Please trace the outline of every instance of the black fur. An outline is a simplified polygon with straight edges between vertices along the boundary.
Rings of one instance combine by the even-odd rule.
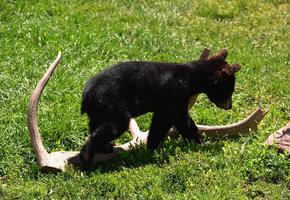
[[[81,113],[87,113],[89,120],[90,137],[88,141],[81,150],[80,156],[85,166],[90,166],[93,157],[96,152],[112,152],[113,148],[111,142],[127,130],[130,118],[136,117],[148,112],[154,112],[150,128],[147,147],[154,150],[160,146],[170,128],[174,125],[182,136],[197,143],[201,143],[197,127],[188,112],[188,104],[191,96],[201,93],[205,93],[209,98],[213,102],[219,107],[226,109],[231,109],[231,96],[234,91],[235,81],[235,77],[234,73],[239,70],[239,65],[230,65],[225,61],[226,55],[224,56],[217,56],[207,60],[202,60],[185,63],[176,63],[144,62],[138,61],[126,62],[114,65],[93,77],[88,81],[84,90],[81,109]]]

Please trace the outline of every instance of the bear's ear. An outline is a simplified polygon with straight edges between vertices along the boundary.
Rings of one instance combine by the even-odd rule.
[[[240,64],[231,64],[230,67],[231,65],[231,69],[232,73],[235,73],[240,70],[241,66]]]
[[[226,48],[224,48],[222,49],[218,52],[209,58],[209,60],[225,60],[227,58],[228,54],[228,52]]]
[[[241,66],[238,64],[230,64],[232,65],[227,65],[223,67],[222,72],[223,74],[227,75],[231,75],[235,73],[240,70]]]
[[[205,48],[202,52],[199,58],[199,60],[208,60],[210,53],[211,50],[207,48]]]

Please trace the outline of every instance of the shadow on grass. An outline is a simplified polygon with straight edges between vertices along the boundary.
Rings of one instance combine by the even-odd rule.
[[[103,173],[109,173],[122,170],[124,168],[135,168],[145,166],[151,164],[155,165],[160,166],[169,162],[170,157],[174,157],[179,154],[193,152],[199,152],[206,153],[211,156],[215,156],[220,154],[223,150],[222,149],[224,145],[223,140],[219,139],[213,139],[207,140],[202,144],[188,143],[190,142],[185,141],[180,138],[176,139],[171,139],[166,141],[161,149],[156,151],[151,151],[146,149],[145,145],[139,147],[128,152],[124,152],[120,153],[117,157],[111,160],[97,163],[91,170],[86,173],[90,173],[95,171],[99,171]],[[227,138],[227,140],[235,140],[235,138]]]

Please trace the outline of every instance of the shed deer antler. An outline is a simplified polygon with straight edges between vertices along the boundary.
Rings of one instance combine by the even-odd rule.
[[[53,72],[59,63],[61,58],[61,54],[59,51],[58,55],[54,61],[50,66],[37,85],[33,92],[29,102],[28,117],[28,127],[33,148],[36,154],[37,161],[42,171],[47,172],[56,172],[65,170],[65,166],[69,163],[74,164],[78,164],[79,160],[78,151],[64,151],[48,153],[44,146],[42,142],[40,133],[37,124],[37,109],[41,94],[46,85],[50,78]],[[209,136],[221,136],[226,134],[233,135],[242,132],[246,133],[250,129],[255,130],[257,129],[257,125],[263,118],[266,113],[260,109],[255,110],[250,116],[239,122],[231,125],[223,126],[198,126],[200,130],[199,131],[204,133]],[[131,135],[133,136],[133,139],[129,142],[120,145],[114,146],[114,150],[113,153],[107,154],[96,154],[94,158],[94,163],[99,161],[108,160],[112,158],[116,155],[121,151],[127,151],[137,146],[142,143],[146,143],[147,141],[148,132],[141,132],[135,120],[131,119],[129,127]],[[209,55],[209,50],[205,49],[200,59],[206,59]],[[169,136],[173,136],[175,132],[173,127],[169,133]],[[193,97],[191,101],[194,102],[197,97]]]

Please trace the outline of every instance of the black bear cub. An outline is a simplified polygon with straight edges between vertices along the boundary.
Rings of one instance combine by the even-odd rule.
[[[159,147],[166,136],[169,129],[174,126],[184,138],[197,143],[201,143],[197,127],[188,112],[189,98],[200,93],[205,93],[212,102],[217,106],[224,109],[231,109],[231,97],[235,87],[235,74],[240,68],[240,64],[229,64],[225,61],[228,53],[226,49],[222,49],[215,55],[209,56],[209,51],[205,50],[199,60],[185,63],[173,63],[151,62],[136,61],[120,63],[112,66],[93,77],[87,82],[83,93],[81,109],[81,113],[87,113],[89,120],[89,129],[90,135],[89,139],[83,147],[80,153],[80,158],[83,166],[87,168],[92,164],[92,160],[96,152],[109,153],[113,151],[112,141],[126,131],[128,128],[130,118],[136,117],[148,112],[154,112],[147,142],[147,148],[151,149],[155,149]]]

